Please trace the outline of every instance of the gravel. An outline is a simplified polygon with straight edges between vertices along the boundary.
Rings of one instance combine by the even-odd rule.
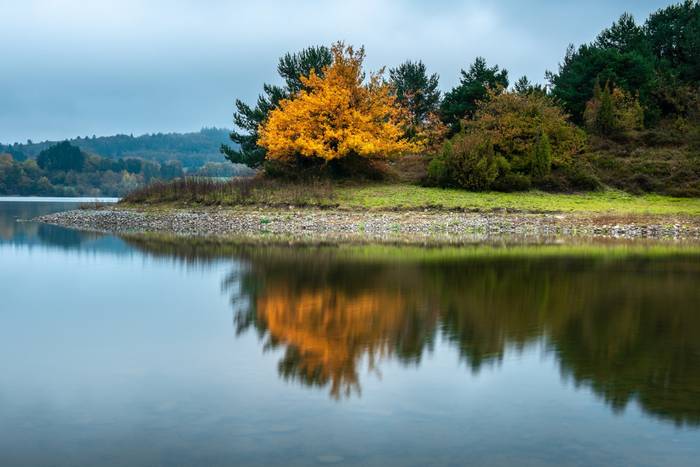
[[[660,216],[617,216],[603,215],[482,213],[427,210],[423,211],[347,211],[291,208],[286,209],[233,209],[227,208],[142,210],[112,207],[98,210],[78,210],[51,214],[38,218],[41,222],[84,230],[118,234],[136,234],[152,232],[189,236],[225,236],[268,239],[273,238],[301,238],[323,241],[351,241],[368,242],[399,241],[419,243],[477,241],[502,237],[532,238],[577,236],[611,238],[638,238],[700,240],[700,218]]]

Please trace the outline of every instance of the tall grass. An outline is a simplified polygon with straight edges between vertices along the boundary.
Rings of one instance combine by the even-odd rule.
[[[314,206],[325,207],[332,207],[337,205],[334,201],[334,193],[330,182],[319,180],[308,181],[303,184],[260,177],[240,178],[223,181],[207,178],[188,177],[166,182],[156,182],[135,190],[123,198],[121,202],[128,204],[174,203],[183,204],[193,203],[205,205],[261,205],[280,206],[292,205],[298,207]]]

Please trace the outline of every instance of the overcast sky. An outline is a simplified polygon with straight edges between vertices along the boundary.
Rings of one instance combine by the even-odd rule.
[[[275,66],[280,55],[306,47],[341,40],[366,47],[368,69],[397,65],[407,59],[423,59],[430,71],[439,73],[441,89],[448,90],[459,80],[459,70],[466,67],[480,54],[489,62],[508,69],[511,82],[523,74],[542,83],[545,69],[556,70],[568,43],[588,42],[626,10],[642,22],[650,12],[667,5],[669,1],[641,0],[536,1],[376,0],[315,1],[151,0],[0,0],[0,142],[55,139],[96,134],[196,131],[203,126],[230,127],[234,98],[255,99],[264,81],[277,82]]]

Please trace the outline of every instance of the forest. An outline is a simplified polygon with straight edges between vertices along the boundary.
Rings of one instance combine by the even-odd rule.
[[[0,194],[121,195],[152,182],[191,176],[220,178],[258,173],[258,178],[289,180],[306,185],[309,179],[369,180],[476,191],[524,192],[532,189],[556,193],[588,192],[612,189],[634,194],[652,193],[685,197],[700,197],[700,2],[689,0],[657,10],[641,23],[625,12],[588,43],[568,46],[557,70],[544,72],[545,83],[533,83],[526,75],[513,80],[506,69],[480,56],[462,70],[456,87],[442,92],[438,74],[430,73],[423,60],[409,60],[397,66],[373,72],[364,70],[365,49],[340,42],[327,46],[314,46],[280,57],[277,68],[282,85],[266,83],[254,106],[237,99],[233,117],[234,131],[206,127],[197,133],[77,137],[64,143],[77,148],[85,161],[80,167],[63,164],[42,164],[40,159],[58,143],[52,142],[0,145]],[[164,187],[157,183],[153,192],[138,195],[155,202]]]
[[[77,196],[119,196],[155,180],[171,180],[185,175],[218,178],[228,178],[249,173],[249,169],[224,162],[218,150],[228,136],[228,130],[213,128],[204,128],[200,132],[181,134],[176,133],[143,135],[136,137],[129,135],[77,138],[60,142],[47,141],[38,143],[29,141],[25,144],[0,145],[0,195]]]
[[[179,178],[185,175],[210,178],[229,178],[235,175],[245,174],[247,170],[222,162],[206,162],[198,168],[191,168],[186,172],[180,160],[174,159],[161,162],[134,157],[118,158],[111,158],[87,153],[65,140],[39,152],[35,158],[23,158],[15,159],[12,153],[0,153],[0,195],[118,197],[156,180],[165,181]]]
[[[474,191],[525,191],[533,188],[553,192],[591,191],[612,188],[635,194],[656,193],[677,196],[700,196],[700,3],[689,0],[655,11],[641,24],[626,12],[588,43],[568,46],[557,70],[545,72],[546,84],[533,83],[525,75],[513,81],[506,69],[479,56],[461,72],[459,84],[444,93],[439,90],[439,75],[430,73],[423,61],[409,60],[385,72],[367,72],[362,68],[366,50],[338,42],[329,47],[315,46],[279,58],[278,71],[284,85],[265,84],[255,106],[236,100],[232,146],[221,148],[229,160],[260,170],[265,176],[292,179],[320,177],[363,179],[396,179],[424,185],[459,188]]]
[[[220,162],[220,146],[227,141],[229,133],[226,129],[204,127],[199,132],[181,133],[160,133],[146,134],[138,136],[122,134],[110,136],[78,136],[66,141],[86,152],[109,158],[137,158],[162,162],[178,159],[185,169],[199,168],[207,162]],[[0,153],[9,153],[17,160],[21,161],[27,158],[34,158],[42,151],[61,141],[51,141],[35,142],[29,140],[25,143],[17,143],[4,145],[0,142]]]

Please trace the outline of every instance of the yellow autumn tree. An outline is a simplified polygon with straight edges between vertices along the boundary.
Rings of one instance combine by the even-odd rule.
[[[408,124],[407,112],[398,105],[389,85],[382,80],[383,70],[370,76],[366,83],[362,66],[365,55],[364,48],[358,50],[339,42],[332,46],[333,61],[331,65],[324,68],[322,77],[312,71],[308,78],[300,77],[305,89],[288,99],[282,100],[260,127],[258,145],[266,149],[268,159],[286,161],[298,156],[321,159],[329,161],[350,156],[358,156],[366,158],[384,158],[421,149],[418,144],[407,140],[404,135]]]

